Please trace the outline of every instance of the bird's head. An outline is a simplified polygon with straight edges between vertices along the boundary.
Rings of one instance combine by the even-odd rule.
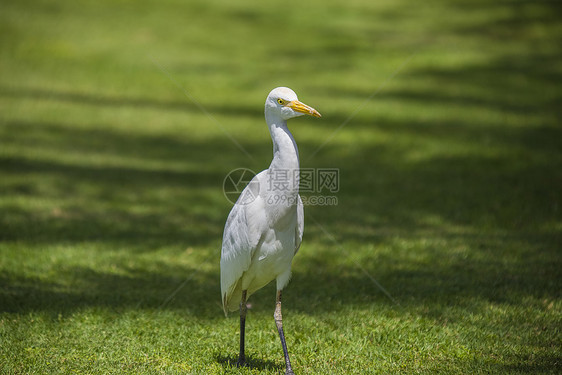
[[[265,105],[265,110],[266,114],[271,113],[276,114],[284,120],[304,115],[304,114],[316,117],[321,117],[321,114],[313,108],[299,101],[295,92],[289,88],[285,87],[279,87],[272,90],[267,97]]]

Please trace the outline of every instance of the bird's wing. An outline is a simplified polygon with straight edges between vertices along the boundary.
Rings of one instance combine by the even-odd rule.
[[[304,211],[303,202],[299,194],[298,196],[297,211],[297,223],[295,231],[295,254],[297,253],[300,247],[302,240],[304,228]]]
[[[226,315],[228,303],[237,284],[244,272],[248,270],[253,256],[259,243],[262,231],[261,225],[266,221],[259,215],[263,210],[264,201],[259,195],[259,184],[255,184],[259,179],[260,173],[252,180],[244,190],[228,216],[223,235],[220,266],[221,272],[221,293],[223,305]]]

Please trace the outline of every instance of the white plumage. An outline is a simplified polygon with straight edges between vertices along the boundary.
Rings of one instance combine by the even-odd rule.
[[[291,262],[301,243],[304,225],[303,206],[300,196],[296,196],[298,200],[297,204],[283,206],[278,204],[268,204],[268,171],[263,171],[254,177],[248,188],[241,195],[253,194],[255,198],[251,197],[244,200],[254,200],[247,204],[236,204],[230,213],[225,226],[222,249],[221,262],[221,290],[225,315],[229,311],[238,310],[243,290],[247,290],[247,297],[273,280],[277,278],[277,289],[281,290],[289,282],[291,271]],[[270,198],[270,202],[277,198]]]
[[[244,190],[228,216],[224,230],[220,264],[221,272],[221,291],[223,307],[225,314],[240,308],[241,324],[241,346],[239,364],[244,364],[244,326],[246,311],[246,299],[253,293],[275,279],[277,284],[277,300],[275,316],[284,350],[288,374],[292,373],[281,325],[281,290],[288,284],[291,274],[291,261],[301,245],[304,226],[303,204],[299,194],[299,156],[296,142],[287,127],[287,120],[305,114],[317,117],[322,117],[316,110],[298,101],[297,95],[290,88],[280,87],[271,91],[265,102],[265,116],[273,143],[273,159],[268,169],[256,175]]]

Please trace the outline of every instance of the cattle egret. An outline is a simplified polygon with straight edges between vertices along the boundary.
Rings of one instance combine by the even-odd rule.
[[[261,172],[255,176],[242,192],[227,219],[224,230],[220,264],[222,304],[226,316],[229,311],[240,310],[240,349],[238,365],[245,365],[244,343],[245,339],[245,322],[248,298],[256,291],[275,279],[277,286],[276,302],[274,316],[283,349],[286,366],[286,374],[293,374],[282,327],[281,298],[282,289],[288,284],[291,274],[291,262],[301,243],[304,226],[304,214],[302,200],[299,195],[299,157],[296,143],[287,126],[287,120],[305,114],[321,118],[320,112],[299,101],[294,91],[285,87],[278,87],[270,92],[265,103],[265,117],[273,143],[273,159],[268,169]]]

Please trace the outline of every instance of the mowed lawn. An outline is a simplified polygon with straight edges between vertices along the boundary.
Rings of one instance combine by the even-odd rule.
[[[283,374],[283,355],[273,319],[275,283],[252,295],[246,334],[249,368],[236,369],[239,334],[237,313],[225,318],[220,303],[219,265],[222,229],[231,205],[222,192],[225,175],[236,168],[266,169],[272,156],[271,140],[262,115],[266,94],[277,85],[293,87],[302,101],[321,111],[323,118],[299,118],[289,124],[298,143],[302,167],[339,169],[338,191],[315,194],[336,196],[338,204],[306,206],[304,243],[293,263],[293,279],[284,292],[284,326],[295,374],[559,374],[562,370],[562,9],[557,2],[428,1],[262,2],[212,0],[190,1],[3,1],[0,12],[0,374]]]

